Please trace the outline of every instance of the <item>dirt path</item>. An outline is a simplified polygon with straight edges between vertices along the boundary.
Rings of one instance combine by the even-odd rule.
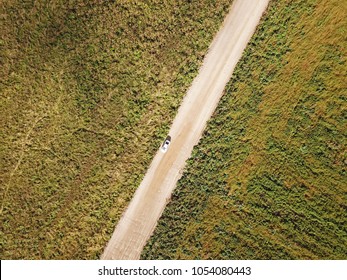
[[[216,107],[222,95],[225,86],[231,77],[234,68],[253,33],[260,19],[268,4],[269,0],[235,0],[228,15],[225,20],[222,28],[217,35],[211,46],[198,75],[186,95],[171,128],[169,134],[172,138],[171,146],[165,155],[158,151],[151,164],[151,165],[128,207],[118,224],[103,254],[100,259],[139,259],[143,248],[154,229],[177,182],[180,177],[186,161],[190,156],[194,145],[198,143],[206,124]]]

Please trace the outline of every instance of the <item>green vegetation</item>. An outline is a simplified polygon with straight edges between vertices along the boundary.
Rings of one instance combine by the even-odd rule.
[[[223,97],[199,144],[194,150],[183,175],[152,237],[141,256],[148,259],[347,259],[347,253],[347,139],[346,72],[347,2],[335,0],[287,0],[283,1],[270,1],[270,6],[236,69]]]
[[[0,199],[0,259],[89,259],[98,258],[110,237],[119,218],[141,180],[154,154],[165,136],[179,104],[193,78],[214,35],[217,31],[230,5],[232,0],[178,1],[103,1],[99,0],[47,1],[20,1],[4,0],[0,8],[1,21],[0,36],[0,91],[1,97],[0,148],[1,184]]]

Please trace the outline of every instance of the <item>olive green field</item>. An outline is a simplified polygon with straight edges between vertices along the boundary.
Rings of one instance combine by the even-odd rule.
[[[98,259],[111,236],[117,222],[142,179],[155,153],[165,137],[183,96],[197,73],[207,49],[220,26],[231,4],[231,0],[211,1],[103,1],[99,0],[47,1],[20,1],[4,0],[0,6],[0,64],[0,167],[0,259]]]
[[[200,143],[196,146],[169,204],[163,214],[153,235],[142,253],[142,259],[347,259],[347,81],[346,76],[347,2],[331,0],[289,0],[285,1],[272,1],[225,90],[224,95],[214,115],[209,122]]]

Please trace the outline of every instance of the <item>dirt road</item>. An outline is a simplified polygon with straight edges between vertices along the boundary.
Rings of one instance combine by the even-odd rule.
[[[216,107],[222,95],[224,87],[231,77],[234,68],[253,33],[260,19],[268,4],[269,0],[235,0],[228,15],[225,20],[221,29],[214,40],[211,46],[198,75],[186,95],[170,130],[169,134],[172,138],[171,146],[165,155],[159,151],[154,158],[151,165],[128,207],[118,224],[103,254],[101,259],[139,259],[142,250],[146,242],[152,233],[180,176],[186,161],[190,156],[194,145],[198,143],[206,124]]]

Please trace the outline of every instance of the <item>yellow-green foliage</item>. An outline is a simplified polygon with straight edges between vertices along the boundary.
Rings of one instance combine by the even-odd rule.
[[[0,92],[1,96],[0,149],[1,183],[0,202],[0,259],[89,259],[98,257],[109,239],[116,223],[140,182],[154,154],[165,135],[182,97],[190,84],[214,35],[217,31],[230,5],[232,0],[213,1],[209,0],[201,1],[170,0],[166,1],[105,1],[101,0],[45,1],[24,1],[4,0],[0,6],[1,27],[0,32]]]
[[[270,1],[270,6],[227,87],[225,94],[208,126],[202,139],[195,149],[170,203],[165,211],[153,236],[144,250],[142,257],[156,259],[347,259],[347,176],[346,172],[347,164],[347,108],[346,77],[347,1],[329,0],[288,0],[284,1]]]

